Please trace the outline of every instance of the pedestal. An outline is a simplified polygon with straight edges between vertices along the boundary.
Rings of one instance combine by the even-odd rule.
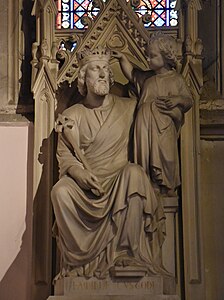
[[[133,295],[125,296],[119,296],[121,295],[113,296],[94,296],[90,295],[88,296],[69,297],[65,296],[50,296],[47,300],[90,300],[180,300],[179,296],[173,295],[155,295],[157,296],[152,295],[148,295],[140,296],[142,295],[137,295],[131,296]]]
[[[85,279],[81,277],[74,277],[76,278],[69,277],[57,280],[55,287],[55,296],[48,297],[48,300],[181,300],[175,293],[175,282],[174,278],[161,276],[141,277],[129,277],[109,278],[100,280],[95,278]]]

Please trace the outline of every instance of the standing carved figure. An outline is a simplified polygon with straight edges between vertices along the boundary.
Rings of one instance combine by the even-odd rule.
[[[159,190],[162,194],[171,195],[175,195],[175,191],[180,183],[179,166],[178,147],[177,143],[181,127],[184,122],[184,114],[192,107],[192,97],[182,76],[176,72],[175,68],[177,59],[176,54],[176,44],[175,39],[159,32],[151,36],[147,48],[149,65],[150,71],[143,71],[134,69],[124,54],[118,52],[114,52],[114,56],[118,58],[122,69],[127,78],[135,84],[140,98],[135,127],[135,162],[141,165],[154,183],[154,188]]]
[[[61,177],[52,190],[52,201],[56,219],[58,242],[62,257],[61,276],[79,276],[105,278],[112,267],[121,266],[133,266],[144,267],[149,274],[157,274],[162,272],[161,253],[161,248],[164,238],[164,213],[159,201],[156,196],[149,180],[142,167],[129,162],[128,155],[129,138],[136,102],[128,98],[122,98],[108,93],[112,81],[112,73],[109,66],[110,53],[104,48],[99,47],[91,51],[87,50],[78,55],[80,69],[78,79],[78,87],[80,92],[84,97],[82,101],[65,110],[58,120],[57,129],[59,133],[58,140],[57,155]]]

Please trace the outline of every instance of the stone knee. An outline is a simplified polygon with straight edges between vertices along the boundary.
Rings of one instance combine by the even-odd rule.
[[[140,182],[147,180],[148,180],[145,172],[142,167],[134,163],[130,163],[126,166],[125,171],[125,176],[129,178],[131,179],[129,180],[134,180],[134,181],[142,183]]]
[[[142,168],[138,165],[134,163],[130,163],[126,165],[125,170],[126,173],[132,175],[137,175],[137,176],[142,173],[142,171],[144,172]]]
[[[51,193],[51,198],[52,204],[55,210],[56,207],[61,207],[66,205],[66,203],[68,203],[70,198],[69,195],[67,187],[59,180],[53,187]]]

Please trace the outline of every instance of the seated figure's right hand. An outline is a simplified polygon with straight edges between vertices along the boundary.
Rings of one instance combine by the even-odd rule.
[[[98,178],[92,173],[89,171],[88,170],[75,167],[71,167],[68,171],[69,175],[75,180],[80,187],[81,188],[85,190],[96,190],[100,193],[97,194],[101,195],[104,193],[101,185],[99,182]]]

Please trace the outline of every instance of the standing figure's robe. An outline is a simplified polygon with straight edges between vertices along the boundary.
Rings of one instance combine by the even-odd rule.
[[[164,238],[164,215],[162,207],[153,190],[150,181],[141,167],[128,161],[128,150],[130,130],[132,125],[136,102],[127,98],[122,98],[109,94],[109,102],[101,107],[92,109],[86,107],[82,104],[77,104],[64,111],[63,116],[74,125],[70,127],[72,135],[66,138],[66,131],[63,131],[63,124],[60,125],[60,131],[58,139],[57,155],[61,177],[52,190],[52,201],[56,219],[58,244],[62,255],[62,275],[68,275],[70,271],[75,276],[90,276],[105,277],[111,267],[115,265],[119,258],[130,258],[134,264],[144,265],[151,273],[159,273],[161,269],[161,248]],[[82,161],[78,159],[69,140],[71,136],[75,139],[76,143],[87,161],[94,174],[99,180],[105,192],[103,196],[96,197],[91,191],[81,189],[74,179],[70,177],[67,171],[72,166],[79,168],[84,168]]]
[[[180,184],[179,163],[178,146],[177,142],[181,127],[184,122],[184,114],[192,105],[192,97],[182,76],[173,70],[163,74],[155,74],[136,70],[134,74],[134,82],[140,94],[140,98],[139,107],[136,120],[135,133],[135,162],[142,166],[150,178],[154,182],[159,186],[165,187],[169,190],[175,190]],[[180,110],[181,118],[178,123],[169,116],[160,112],[155,103],[156,99],[162,97],[169,97],[172,96],[178,96],[184,100],[184,105]]]

